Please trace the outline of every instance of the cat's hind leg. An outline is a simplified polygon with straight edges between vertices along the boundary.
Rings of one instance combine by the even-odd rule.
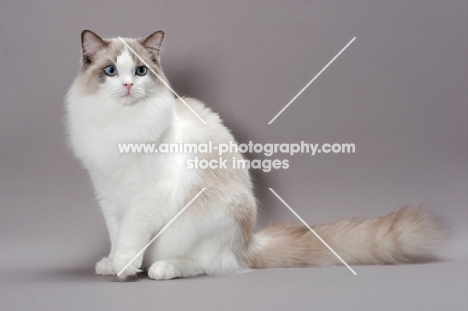
[[[160,260],[153,263],[148,270],[148,276],[153,279],[158,280],[166,280],[170,279],[195,276],[205,274],[205,270],[203,267],[201,262],[195,259],[191,258],[175,258],[171,259]]]

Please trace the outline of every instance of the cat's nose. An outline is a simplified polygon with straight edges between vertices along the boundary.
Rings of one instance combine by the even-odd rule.
[[[128,90],[129,92],[130,90],[133,85],[133,83],[126,83],[122,85]]]

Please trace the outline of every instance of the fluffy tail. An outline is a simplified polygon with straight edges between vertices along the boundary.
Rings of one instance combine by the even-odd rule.
[[[337,221],[327,225],[313,226],[314,231],[349,264],[392,264],[425,260],[433,256],[436,247],[444,235],[438,220],[435,216],[424,210],[419,206],[412,206],[403,208],[384,217],[367,219],[359,218]],[[318,266],[340,264],[340,262],[329,249],[324,246],[310,230],[303,226],[291,225],[270,225],[254,235],[247,258],[247,262],[250,268],[264,268]]]

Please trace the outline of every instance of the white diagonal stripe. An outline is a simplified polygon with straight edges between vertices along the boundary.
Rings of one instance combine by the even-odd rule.
[[[354,37],[334,58],[308,83],[303,87],[299,93],[294,96],[287,105],[280,110],[277,114],[268,124],[272,124],[275,119],[279,117],[288,107],[290,105],[311,85],[316,79],[320,74],[324,72],[332,62],[336,60],[339,56],[356,38],[357,37]]]
[[[156,75],[155,76],[161,80],[161,81],[175,96],[182,101],[189,110],[204,124],[208,124],[199,116],[201,115],[197,114],[193,108],[188,105],[184,99],[175,92],[172,88],[160,75],[155,72],[149,64],[138,54],[129,46],[127,42],[119,36],[119,40],[136,56],[140,59],[147,68],[151,70],[151,72]]]
[[[357,273],[339,256],[322,238],[304,221],[287,203],[271,188],[268,189],[288,208],[305,226],[323,243],[340,261],[355,275],[357,275]]]

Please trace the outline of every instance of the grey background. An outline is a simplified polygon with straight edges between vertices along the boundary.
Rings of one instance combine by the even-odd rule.
[[[467,310],[467,193],[468,189],[467,114],[467,5],[466,1],[268,1],[42,1],[38,2],[3,0],[0,5],[0,110],[0,248],[0,304],[4,310],[45,309],[155,309],[239,309],[396,310]],[[80,31],[89,28],[104,37],[143,37],[162,27],[166,32],[162,59],[163,67],[178,93],[201,99],[218,112],[240,141],[291,143],[303,140],[312,143],[350,142],[356,145],[357,153],[352,155],[276,156],[290,159],[290,169],[265,173],[253,171],[261,208],[260,223],[295,218],[267,189],[271,186],[304,218],[313,223],[324,222],[343,217],[383,215],[405,204],[421,202],[444,218],[451,231],[451,236],[441,249],[439,261],[416,265],[377,267],[355,267],[356,277],[343,267],[316,269],[286,269],[266,270],[238,276],[204,277],[157,283],[140,277],[136,282],[120,283],[114,279],[92,275],[94,263],[109,250],[107,234],[86,173],[66,148],[62,121],[63,97],[79,69]],[[271,126],[266,123],[355,36],[356,40]]]

